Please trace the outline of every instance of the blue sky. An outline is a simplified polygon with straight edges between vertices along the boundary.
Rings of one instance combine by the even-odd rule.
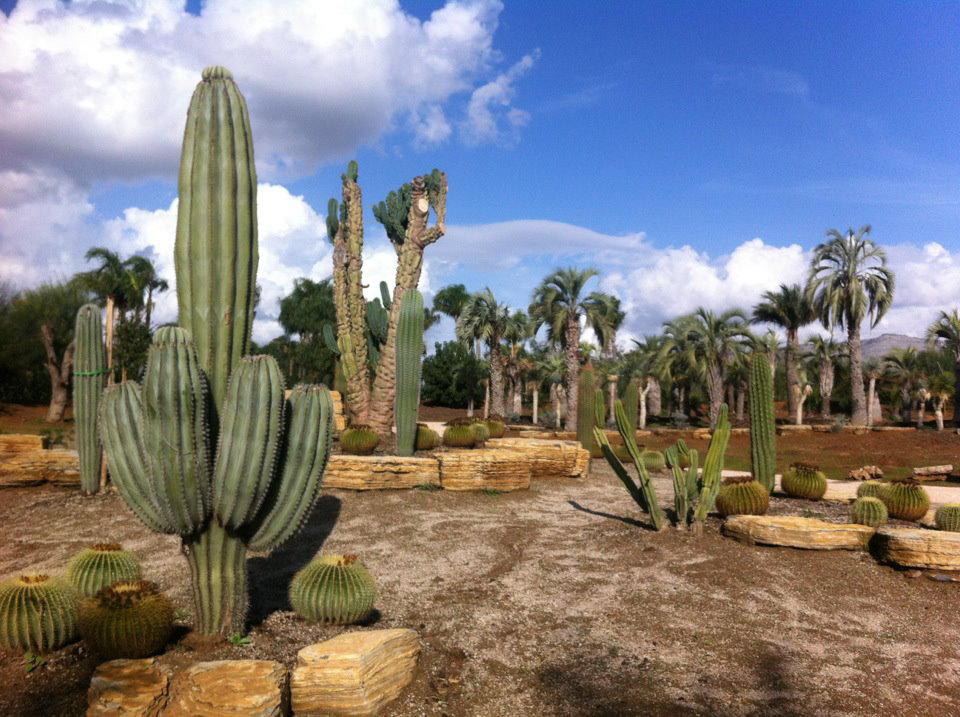
[[[0,279],[23,285],[83,268],[82,253],[93,244],[152,255],[163,266],[169,249],[182,114],[203,64],[227,64],[250,103],[260,175],[265,299],[258,337],[276,333],[276,303],[298,275],[329,276],[329,256],[322,237],[322,215],[347,159],[357,157],[367,206],[417,173],[439,166],[449,175],[448,236],[427,251],[426,291],[457,281],[477,290],[487,285],[513,306],[525,307],[535,283],[555,265],[597,266],[601,287],[619,294],[628,311],[625,337],[655,331],[662,321],[697,306],[751,305],[763,290],[803,278],[809,251],[831,229],[870,223],[898,275],[896,308],[877,330],[918,334],[940,309],[955,306],[960,275],[960,151],[956,128],[960,105],[960,6],[948,3],[714,3],[434,2],[278,3],[213,0],[200,7],[148,0],[137,3],[0,3],[0,106],[14,109],[0,118]],[[391,252],[370,212],[366,213],[371,278],[389,278]],[[444,324],[434,338],[451,334]]]

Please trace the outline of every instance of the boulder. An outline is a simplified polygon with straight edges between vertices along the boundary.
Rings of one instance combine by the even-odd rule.
[[[913,468],[913,478],[918,481],[939,481],[946,480],[953,470],[953,465],[949,464],[944,465],[917,467]]]
[[[855,524],[835,524],[816,519],[791,516],[769,516],[739,515],[728,518],[723,524],[723,533],[728,536],[750,544],[757,543],[771,545],[820,550],[832,550],[837,549],[860,550],[865,549],[874,532],[873,528]]]
[[[883,478],[883,472],[878,466],[872,465],[851,470],[848,475],[849,479],[858,481],[875,480],[879,480]]]
[[[324,475],[323,484],[324,488],[337,488],[355,490],[366,490],[412,488],[423,484],[440,485],[439,461],[432,457],[409,457],[374,455],[365,456],[341,454],[335,454],[330,457]]]
[[[62,486],[79,486],[79,457],[75,450],[58,449],[56,450],[37,450],[14,453],[0,454],[0,487],[16,487],[38,485],[47,482]]]
[[[492,448],[504,448],[523,453],[531,463],[531,478],[556,478],[560,477],[577,478],[584,478],[588,475],[590,459],[589,452],[576,441],[547,440],[523,438],[502,438],[488,440],[486,445]]]
[[[347,715],[365,717],[376,715],[412,681],[420,649],[419,638],[414,630],[402,628],[352,632],[300,649],[291,680],[291,701],[294,715],[301,717],[316,715]]]
[[[954,571],[960,571],[960,533],[946,531],[917,528],[904,528],[889,526],[883,526],[877,530],[873,545],[879,558],[898,565],[907,567]]]
[[[195,663],[174,678],[170,704],[162,717],[282,717],[288,713],[288,672],[281,663],[267,660],[226,660]]]
[[[100,664],[94,673],[88,692],[88,707],[85,717],[159,717],[169,698],[170,670],[158,664],[155,658],[142,659],[119,659]]]
[[[443,489],[458,491],[483,490],[514,491],[529,488],[532,472],[532,464],[528,456],[522,451],[500,448],[445,451],[437,454],[440,465],[440,484]]]

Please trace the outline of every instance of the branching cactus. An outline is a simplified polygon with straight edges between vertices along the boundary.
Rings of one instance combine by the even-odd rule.
[[[770,492],[774,489],[776,462],[775,428],[772,378],[767,357],[760,352],[755,352],[750,362],[748,386],[750,427],[751,471],[754,478]]]
[[[417,289],[408,289],[403,295],[397,329],[396,354],[396,386],[394,416],[396,435],[396,451],[398,456],[412,456],[415,449],[421,378],[421,364],[423,351],[424,311],[423,297]]]
[[[699,501],[694,511],[693,520],[693,532],[698,535],[702,535],[705,522],[709,512],[713,510],[721,485],[721,477],[726,449],[730,439],[731,431],[728,415],[728,408],[726,404],[722,404],[705,459],[701,476]]]
[[[699,495],[699,453],[694,449],[689,449],[681,438],[674,445],[667,448],[665,452],[665,459],[670,468],[673,480],[674,500],[677,527],[684,530],[687,526],[689,515],[692,508],[696,503]],[[683,468],[684,462],[688,466],[685,472]]]
[[[75,331],[76,347],[74,365],[73,401],[76,430],[76,441],[79,458],[81,492],[88,494],[98,492],[101,463],[101,444],[97,421],[97,412],[107,373],[104,343],[101,326],[101,309],[94,304],[86,304],[79,309],[76,318]]]

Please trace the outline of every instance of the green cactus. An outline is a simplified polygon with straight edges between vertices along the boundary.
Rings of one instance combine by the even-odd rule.
[[[77,634],[78,594],[67,581],[42,574],[28,574],[0,583],[0,647],[25,652],[44,653],[57,649],[75,639]]]
[[[487,417],[486,424],[489,431],[490,438],[502,438],[506,432],[506,422],[503,417],[494,414]]]
[[[772,379],[767,356],[760,352],[754,352],[750,362],[748,383],[751,461],[751,473],[770,493],[773,489],[775,484],[776,461],[775,428]]]
[[[627,383],[622,400],[627,422],[634,434],[636,432],[638,420],[639,394],[636,380],[631,379]]]
[[[423,353],[424,315],[423,297],[417,289],[406,290],[401,299],[401,305],[396,334],[396,388],[394,406],[394,416],[397,456],[412,456],[415,449],[417,417],[419,406],[421,379],[421,361]]]
[[[726,517],[732,515],[764,515],[767,511],[769,504],[769,494],[766,488],[756,480],[750,477],[725,478],[716,499],[716,507],[721,516]]]
[[[867,480],[859,485],[856,493],[857,497],[877,497],[885,502],[886,496],[889,490],[890,484],[876,480]]]
[[[356,425],[348,428],[341,433],[340,438],[340,447],[343,453],[355,455],[369,455],[373,453],[379,443],[380,437],[371,427],[364,425]]]
[[[252,135],[246,103],[228,70],[222,67],[207,67],[203,72],[188,108],[179,173],[179,199],[175,249],[175,267],[180,326],[187,330],[195,343],[200,365],[209,385],[214,413],[222,408],[230,373],[249,349],[254,310],[258,259],[256,199],[257,184]]]
[[[666,467],[666,462],[664,454],[655,450],[644,450],[641,454],[641,458],[648,471],[656,472],[664,470]]]
[[[916,521],[923,517],[929,509],[930,502],[929,497],[924,488],[912,479],[892,481],[884,501],[888,507],[889,517],[907,521]]]
[[[875,528],[885,524],[888,520],[888,512],[886,506],[883,501],[876,497],[860,497],[852,505],[850,511],[850,519],[852,523],[864,525]]]
[[[935,514],[935,525],[940,530],[952,532],[960,532],[960,504],[955,503],[940,505]]]
[[[129,658],[144,658],[161,652],[168,641],[172,632],[174,617],[174,609],[169,599],[158,591],[157,587],[150,582],[139,580],[118,582],[83,600],[80,605],[78,626],[82,638],[94,652],[106,659]]]
[[[689,449],[681,438],[665,451],[665,459],[671,471],[673,481],[675,516],[678,528],[686,528],[690,512],[699,497],[698,480],[699,455],[695,449]]]
[[[295,612],[306,619],[324,624],[346,625],[364,620],[372,611],[375,595],[375,583],[369,572],[353,555],[339,556],[323,556],[313,561],[294,576],[289,589],[289,598]]]
[[[418,451],[425,451],[432,450],[438,447],[441,439],[439,434],[424,424],[418,422],[417,427],[417,433],[415,449]]]
[[[68,563],[66,577],[82,597],[91,597],[102,589],[119,581],[140,580],[141,571],[139,562],[134,554],[122,549],[121,545],[114,543],[98,543],[76,554]]]
[[[693,515],[693,531],[698,535],[702,535],[706,519],[710,511],[714,508],[717,497],[721,487],[721,477],[725,453],[731,434],[731,428],[728,416],[728,408],[726,404],[722,404],[704,462],[700,484],[700,496]]]
[[[594,452],[596,443],[593,437],[593,429],[596,424],[596,389],[593,371],[589,364],[581,369],[578,381],[577,428],[577,439],[586,450]],[[605,425],[601,422],[600,429]]]
[[[821,499],[826,492],[828,485],[826,477],[816,466],[802,463],[795,463],[782,475],[781,486],[784,492],[793,497],[816,501]]]
[[[485,443],[490,437],[490,432],[486,422],[481,419],[475,419],[471,425],[471,430],[473,431],[475,442],[475,447],[483,447]]]
[[[86,494],[95,494],[99,490],[102,451],[97,419],[98,408],[107,373],[104,341],[102,335],[100,308],[94,304],[86,304],[80,308],[76,316],[73,388],[73,404],[77,451],[79,456],[81,491]]]
[[[473,428],[473,419],[455,419],[447,422],[443,435],[442,440],[444,446],[455,448],[473,448],[477,441],[476,434]]]

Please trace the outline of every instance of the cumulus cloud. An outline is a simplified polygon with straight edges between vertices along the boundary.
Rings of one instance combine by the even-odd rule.
[[[532,68],[539,56],[539,50],[525,56],[505,72],[473,91],[467,109],[467,117],[462,129],[466,141],[470,144],[488,142],[511,143],[517,139],[517,130],[527,124],[530,116],[525,110],[509,107],[516,93],[516,86],[520,79]]]

